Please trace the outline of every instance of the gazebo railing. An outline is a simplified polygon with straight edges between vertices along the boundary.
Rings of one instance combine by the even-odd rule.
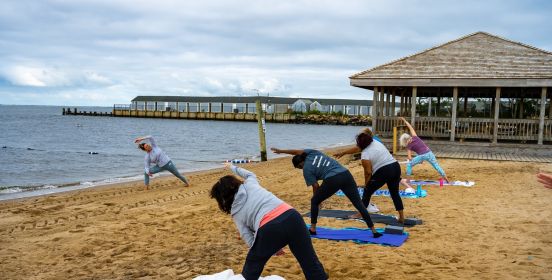
[[[493,135],[494,131],[493,129],[494,125],[494,119],[486,118],[458,118],[456,124],[456,137],[459,138],[484,139],[493,139]]]
[[[544,125],[543,136],[543,140],[546,141],[552,141],[552,120],[545,120]]]
[[[538,140],[539,124],[539,120],[523,119],[498,119],[498,139],[515,140]]]
[[[386,116],[378,116],[376,119],[376,126],[377,134],[385,137],[392,136],[393,132],[393,127],[404,125],[404,123],[398,118],[400,117]],[[408,120],[411,118],[404,118]]]
[[[539,126],[539,120],[529,119],[499,119],[497,135],[498,140],[512,140],[531,141],[538,140]],[[494,119],[490,118],[458,118],[456,122],[455,139],[483,139],[492,140],[494,133]],[[451,118],[445,117],[417,117],[414,125],[418,135],[426,137],[450,137]],[[398,117],[378,116],[377,118],[376,129],[378,134],[385,137],[392,136],[394,126],[399,127],[401,131],[407,131]],[[543,137],[544,141],[552,141],[552,120],[545,120],[544,126]],[[411,118],[406,118],[409,122]]]
[[[450,136],[450,129],[451,119],[446,117],[416,117],[414,125],[417,134],[421,136],[434,137],[446,137]]]

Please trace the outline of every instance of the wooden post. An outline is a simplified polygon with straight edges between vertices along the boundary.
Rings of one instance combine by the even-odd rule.
[[[467,94],[465,91],[464,96],[463,117],[467,117],[467,112],[468,98]]]
[[[250,103],[245,103],[245,113],[248,113],[248,104]],[[273,113],[275,113],[275,110],[273,110]]]
[[[394,156],[397,152],[397,128],[395,125],[393,128],[393,145],[392,147]]]
[[[457,116],[458,94],[458,87],[454,87],[453,90],[453,97],[452,112],[450,129],[451,131],[450,137],[450,141],[455,141],[456,120]]]
[[[176,105],[176,112],[179,112],[179,103],[177,100]]]
[[[396,108],[395,110],[396,104],[396,88],[394,88],[392,92],[392,97],[391,112],[391,116],[395,116],[396,114]]]
[[[379,109],[380,116],[385,116],[385,88],[382,87],[382,90],[380,92],[380,99],[379,97],[380,105],[380,111]]]
[[[153,103],[155,104],[154,112],[155,111],[159,110],[158,109],[158,102]]]
[[[499,115],[500,103],[501,88],[497,86],[496,91],[495,103],[494,112],[494,122],[493,139],[493,143],[497,143],[498,135],[498,123]]]
[[[144,111],[148,112],[146,111],[148,111],[147,105],[147,101],[144,101]]]
[[[543,87],[541,91],[541,98],[540,115],[539,124],[538,143],[539,145],[543,145],[544,126],[545,110],[547,92],[547,88]]]
[[[417,88],[416,86],[412,88],[412,92],[411,107],[411,119],[410,124],[411,122],[412,127],[415,127],[416,109],[416,102],[417,92]]]
[[[520,105],[519,109],[520,107],[519,115],[519,119],[523,119],[524,117],[524,97],[522,97],[520,101]]]
[[[439,116],[441,104],[441,100],[440,93],[437,98],[436,114],[434,115],[437,117]]]
[[[374,133],[377,131],[377,123],[378,109],[379,105],[378,102],[379,96],[378,87],[375,87],[373,92],[373,96],[372,115],[372,129]]]
[[[266,143],[265,136],[265,120],[263,114],[262,107],[260,99],[257,99],[256,104],[256,109],[258,125],[259,135],[260,145],[261,161],[267,161]]]
[[[549,101],[549,113],[548,118],[552,120],[552,95]]]
[[[432,101],[432,97],[428,97],[428,117],[431,117]]]
[[[491,118],[494,114],[495,107],[496,97],[493,97],[492,100],[491,107],[491,111],[490,116]],[[486,104],[484,104],[485,107],[483,108],[486,108]]]
[[[405,116],[404,108],[405,102],[404,91],[401,91],[400,108],[400,114],[401,116]]]
[[[386,100],[385,105],[385,116],[390,116],[390,112],[391,96],[390,92],[386,92],[388,93],[385,93]]]
[[[209,102],[208,105],[208,113],[212,113],[212,103]]]

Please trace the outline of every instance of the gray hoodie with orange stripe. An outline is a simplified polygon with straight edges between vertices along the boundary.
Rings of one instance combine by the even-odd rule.
[[[276,196],[259,185],[255,174],[245,169],[231,165],[231,169],[233,173],[241,177],[246,181],[239,187],[238,192],[235,194],[233,203],[231,209],[231,215],[240,233],[241,238],[244,240],[249,247],[253,246],[260,222],[265,215],[283,203],[283,201],[276,197]]]

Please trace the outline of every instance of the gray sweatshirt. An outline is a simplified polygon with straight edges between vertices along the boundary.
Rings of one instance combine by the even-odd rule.
[[[149,140],[152,149],[151,151],[146,153],[145,158],[145,173],[149,173],[151,164],[152,165],[156,165],[160,167],[162,167],[172,160],[163,152],[161,148],[158,147],[156,142],[154,138],[150,135],[145,137],[144,136],[144,140]]]
[[[231,210],[232,217],[240,233],[241,237],[249,247],[253,246],[260,222],[265,215],[284,202],[258,184],[255,174],[247,170],[232,165],[231,169],[233,173],[245,179],[244,183],[239,187],[238,191],[235,195]]]

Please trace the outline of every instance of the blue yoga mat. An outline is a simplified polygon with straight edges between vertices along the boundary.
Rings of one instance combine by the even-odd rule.
[[[421,190],[421,195],[419,196],[415,193],[408,193],[400,189],[399,193],[402,198],[422,198],[427,196],[427,191],[425,190]],[[383,190],[378,190],[374,192],[373,196],[390,196],[389,190],[385,189]],[[336,195],[341,196],[345,196],[345,195],[340,189],[336,194]],[[359,193],[362,197],[364,190],[364,188],[358,188]]]
[[[339,241],[352,241],[361,244],[378,244],[396,247],[400,246],[405,242],[408,237],[407,232],[401,235],[391,234],[385,234],[378,238],[373,238],[373,234],[369,229],[351,228],[347,228],[339,229],[323,227],[317,227],[317,235],[311,235],[312,238],[332,240]],[[378,229],[378,233],[379,232],[383,233],[383,229]]]

